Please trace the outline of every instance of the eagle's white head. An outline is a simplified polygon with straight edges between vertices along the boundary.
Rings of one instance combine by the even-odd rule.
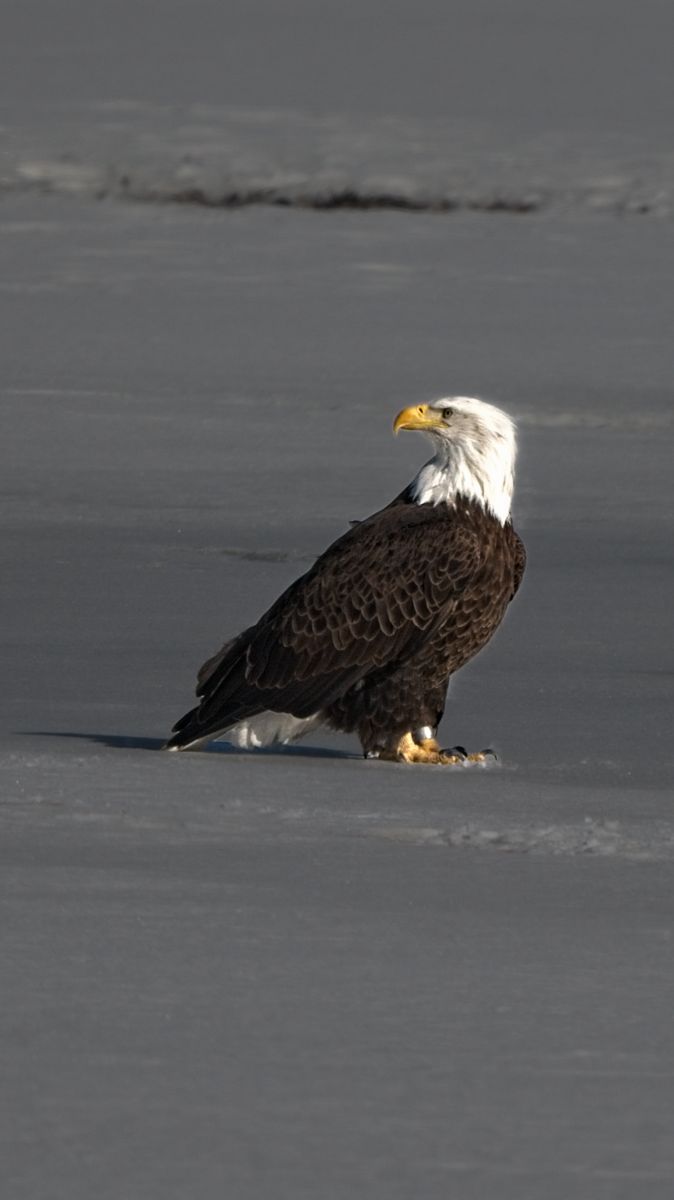
[[[503,411],[479,399],[461,396],[451,396],[410,407],[399,413],[394,422],[394,432],[404,429],[421,431],[431,438],[435,452],[433,458],[422,467],[410,486],[416,503],[452,503],[460,495],[479,503],[503,524],[509,518],[514,482],[514,469],[516,454],[515,424]]]

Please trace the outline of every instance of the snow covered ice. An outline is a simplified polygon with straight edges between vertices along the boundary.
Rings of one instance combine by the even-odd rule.
[[[391,80],[373,88],[364,24],[302,28],[319,66],[328,40],[355,62],[351,108],[338,109],[337,76],[324,70],[325,108],[315,105],[318,82],[302,74],[290,95],[293,39],[276,28],[278,79],[244,83],[251,72],[254,16],[235,7],[236,73],[222,83],[213,24],[196,58],[170,79],[187,34],[207,8],[166,3],[152,56],[135,39],[133,10],[119,5],[100,71],[86,68],[106,20],[94,25],[75,1],[61,7],[80,39],[62,34],[45,7],[41,59],[24,10],[12,10],[25,80],[2,39],[9,99],[0,198],[1,293],[3,1187],[9,1196],[669,1198],[673,1182],[671,509],[674,226],[670,223],[665,130],[669,128],[668,16],[648,3],[636,30],[627,4],[605,65],[606,98],[632,62],[631,124],[624,106],[597,105],[587,63],[574,91],[551,68],[548,115],[527,119],[535,81],[480,92],[473,106],[482,134],[460,117],[452,94],[458,164],[483,197],[505,187],[494,157],[500,139],[531,150],[510,194],[529,194],[553,144],[545,129],[557,128],[560,176],[540,175],[544,203],[527,212],[332,211],[255,204],[230,210],[122,199],[100,173],[138,166],[169,180],[169,156],[188,152],[217,190],[216,137],[227,109],[238,170],[262,163],[318,181],[318,146],[338,156],[343,182],[360,182],[370,133],[398,115],[408,123],[382,141],[382,171],[428,192],[448,113],[409,79],[395,109]],[[355,742],[318,731],[305,744],[246,755],[225,746],[183,757],[155,753],[188,701],[196,665],[254,617],[348,524],[393,497],[423,461],[416,439],[393,441],[389,427],[398,408],[448,392],[484,395],[517,418],[521,441],[514,514],[530,555],[524,586],[493,643],[455,679],[442,729],[442,745],[494,746],[500,762],[490,770],[444,771],[362,761]],[[587,8],[559,13],[557,41],[518,3],[526,48],[504,19],[508,63],[580,62]],[[612,155],[611,194],[621,203],[597,204],[579,187],[595,145]],[[19,172],[28,161],[71,166],[71,186]],[[455,34],[466,48],[479,45],[468,5],[459,5]],[[648,212],[621,201],[648,185]],[[602,30],[609,6],[591,5],[591,28]],[[296,112],[282,148],[279,110]]]

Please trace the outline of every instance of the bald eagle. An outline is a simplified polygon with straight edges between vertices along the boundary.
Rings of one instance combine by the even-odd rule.
[[[389,505],[354,525],[325,551],[311,568],[285,591],[258,622],[227,643],[199,670],[197,692],[201,702],[177,721],[166,749],[186,750],[223,736],[242,749],[290,742],[321,725],[358,734],[365,756],[402,762],[457,763],[465,752],[442,751],[434,735],[443,714],[449,678],[490,640],[521,583],[526,551],[510,520],[516,446],[514,422],[503,412],[479,399],[455,396],[403,409],[395,418],[394,430],[418,430],[430,437],[434,453],[411,482]]]

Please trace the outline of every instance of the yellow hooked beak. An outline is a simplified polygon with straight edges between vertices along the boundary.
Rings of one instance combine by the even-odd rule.
[[[429,405],[422,404],[415,406],[411,406],[398,413],[393,424],[393,430],[396,435],[401,430],[415,430],[424,431],[443,426],[442,417],[438,411],[431,409]]]

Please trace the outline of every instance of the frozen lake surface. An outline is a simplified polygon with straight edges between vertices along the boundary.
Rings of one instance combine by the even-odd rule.
[[[106,1196],[447,1196],[669,1196],[673,1169],[672,907],[671,404],[672,225],[598,218],[283,213],[259,208],[234,214],[26,197],[3,203],[3,615],[2,846],[6,1175],[14,1195]],[[493,771],[409,768],[361,761],[355,742],[318,733],[302,747],[268,755],[154,753],[189,699],[199,661],[264,607],[345,525],[393,496],[423,458],[423,441],[391,438],[390,419],[403,403],[451,389],[496,397],[520,419],[522,447],[515,516],[531,554],[526,584],[493,645],[457,677],[442,732],[445,743],[495,744],[502,761]]]
[[[12,37],[0,45],[7,94],[0,164],[0,520],[2,535],[0,750],[2,1190],[11,1200],[226,1197],[236,1200],[528,1200],[670,1200],[674,1183],[674,1000],[672,542],[674,226],[671,221],[669,7],[569,4],[547,23],[533,4],[455,6],[455,48],[437,6],[398,7],[389,28],[375,0],[344,21],[294,2],[284,25],[271,5],[233,6],[227,26],[214,5],[157,5],[152,52],[130,5],[116,5],[114,28],[72,0],[59,6],[9,4]],[[494,769],[413,768],[362,761],[355,740],[318,732],[298,747],[244,756],[225,747],[183,756],[157,753],[174,720],[189,706],[198,663],[258,613],[347,525],[395,495],[423,461],[425,442],[390,435],[399,408],[449,391],[493,398],[518,419],[521,449],[514,515],[530,554],[526,582],[493,644],[455,679],[441,733],[443,744],[494,745],[501,759]],[[376,197],[455,212],[306,211],[339,192],[356,205]],[[290,202],[220,211],[234,186]],[[500,87],[471,88],[477,60]],[[176,178],[199,204],[157,204],[177,194]]]

